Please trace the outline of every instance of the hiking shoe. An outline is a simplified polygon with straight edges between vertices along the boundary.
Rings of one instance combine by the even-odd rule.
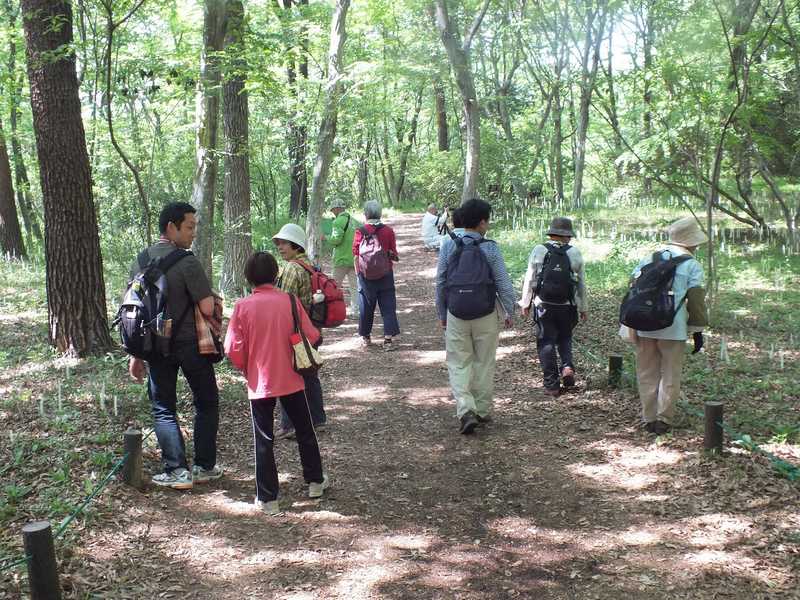
[[[281,514],[281,510],[277,499],[272,501],[263,501],[256,499],[254,503],[255,507],[270,516],[276,516]]]
[[[493,417],[492,416],[487,414],[486,416],[476,415],[477,421],[481,424],[491,423],[493,421]]]
[[[671,432],[671,426],[667,423],[659,420],[655,422],[654,427],[654,433],[659,436]]]
[[[562,369],[562,383],[565,388],[570,388],[575,386],[575,380],[574,369],[571,367],[567,366]]]
[[[223,475],[223,470],[216,466],[216,465],[210,469],[206,469],[195,464],[192,469],[192,479],[194,483],[206,483],[210,481],[214,481],[220,479]]]
[[[323,481],[319,483],[315,482],[310,482],[308,490],[308,498],[319,498],[323,496],[323,492],[330,486],[330,481],[327,474],[323,474]]]
[[[187,490],[193,488],[192,474],[188,469],[178,468],[169,473],[166,472],[155,475],[152,479],[152,483],[157,486],[166,487],[179,490]]]
[[[279,428],[274,435],[274,439],[278,440],[285,439],[292,439],[296,437],[295,429],[289,429]]]
[[[460,419],[461,425],[459,431],[462,434],[471,434],[478,425],[479,423],[477,416],[471,411],[467,411]]]
[[[560,388],[545,388],[545,394],[546,394],[552,397],[557,397],[559,396],[561,392]]]
[[[368,336],[362,336],[361,339],[361,347],[366,348],[371,347],[372,345],[372,341],[370,337]]]
[[[644,424],[644,429],[647,433],[651,433],[652,434],[656,433],[656,422],[654,421],[652,422],[648,422]]]
[[[383,346],[383,350],[387,352],[389,352],[397,349],[397,346],[392,343],[392,339],[390,338],[385,338],[384,341]]]

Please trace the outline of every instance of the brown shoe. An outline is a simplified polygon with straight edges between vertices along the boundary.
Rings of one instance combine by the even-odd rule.
[[[562,383],[565,388],[570,388],[575,386],[575,380],[574,369],[571,367],[567,366],[562,369]]]
[[[559,388],[545,388],[545,394],[546,394],[552,397],[558,397],[561,393],[561,389]]]

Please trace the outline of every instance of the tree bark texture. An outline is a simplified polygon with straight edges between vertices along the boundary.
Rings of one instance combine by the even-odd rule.
[[[319,258],[321,247],[321,236],[320,221],[324,206],[325,196],[337,125],[338,109],[338,102],[342,92],[341,78],[343,62],[343,50],[346,37],[346,16],[350,4],[349,0],[337,0],[331,26],[328,62],[328,77],[325,106],[317,138],[317,153],[313,171],[312,190],[309,205],[307,223],[307,233],[309,244],[307,251],[313,261]]]
[[[11,168],[5,139],[2,127],[2,122],[0,122],[0,249],[3,255],[13,258],[23,258],[26,253],[18,218],[13,188]]]
[[[449,15],[447,0],[435,0],[435,5],[431,11],[456,79],[456,82],[462,97],[465,127],[466,147],[464,181],[462,193],[462,203],[477,196],[480,160],[480,111],[469,57],[472,41],[478,30],[488,8],[489,0],[485,0],[463,43]]]
[[[440,152],[449,151],[450,147],[449,142],[449,133],[447,115],[445,90],[440,79],[437,76],[433,81],[434,96],[435,102],[435,110],[437,129],[437,135],[438,149]]]
[[[220,68],[218,55],[222,49],[224,39],[225,17],[225,0],[204,0],[204,15],[203,46],[200,63],[200,80],[197,93],[196,114],[196,163],[193,183],[192,204],[197,210],[197,234],[192,248],[212,281],[212,266],[215,201],[218,164],[217,150],[219,105],[220,101]]]
[[[74,55],[72,51],[72,11],[69,1],[22,0],[23,23],[27,41],[27,58],[34,129],[36,140],[45,218],[46,275],[50,341],[60,352],[80,356],[104,352],[113,346],[108,329],[102,263],[88,156],[82,119]]]
[[[249,136],[248,121],[249,115],[248,96],[245,86],[247,64],[245,58],[244,38],[245,26],[243,5],[241,0],[227,0],[227,24],[225,40],[226,70],[223,86],[223,125],[225,140],[224,171],[224,255],[220,287],[227,297],[243,296],[245,284],[244,273],[245,263],[252,253],[249,156]]]

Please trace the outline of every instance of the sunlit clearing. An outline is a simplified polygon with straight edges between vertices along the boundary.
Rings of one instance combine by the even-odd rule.
[[[714,566],[728,566],[737,569],[751,568],[756,564],[754,560],[738,553],[733,553],[716,550],[705,550],[698,552],[685,555],[683,559],[689,563],[703,567]]]
[[[387,393],[387,387],[364,387],[362,388],[352,388],[340,391],[333,395],[337,398],[359,400],[368,400],[385,398]]]
[[[303,519],[324,522],[354,522],[359,520],[359,517],[351,515],[344,515],[337,512],[325,510],[315,510],[302,513]],[[318,506],[318,502],[298,502],[293,502],[293,507],[303,505],[313,505]]]
[[[658,476],[655,467],[677,463],[681,457],[680,453],[663,447],[655,448],[642,448],[621,444],[615,441],[602,440],[588,446],[592,449],[599,450],[607,454],[607,462],[600,464],[592,464],[578,463],[567,467],[573,474],[586,477],[609,486],[630,490],[637,490],[645,488],[657,482]]]
[[[659,542],[662,537],[651,531],[637,527],[636,529],[631,530],[621,533],[620,540],[627,546],[642,546],[653,545]]]
[[[745,517],[719,513],[715,513],[684,520],[683,522],[689,532],[688,540],[692,545],[706,547],[724,547],[737,537],[744,537],[748,536],[753,525],[752,521]]]
[[[403,535],[396,535],[388,537],[386,543],[390,546],[400,549],[405,549],[409,550],[413,549],[420,550],[426,550],[431,547],[432,540],[430,536],[408,534]]]
[[[423,366],[428,365],[439,365],[444,363],[446,356],[446,352],[443,350],[439,351],[416,351],[416,357],[415,364]]]
[[[447,384],[447,375],[439,373],[438,377],[444,380],[437,383],[444,384],[439,387],[427,387],[422,389],[414,388],[402,391],[405,393],[404,400],[411,405],[420,406],[435,406],[443,402],[448,401],[450,390]],[[435,382],[431,381],[431,384]]]

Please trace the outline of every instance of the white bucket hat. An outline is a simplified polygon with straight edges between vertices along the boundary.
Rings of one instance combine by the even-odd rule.
[[[307,245],[307,237],[305,232],[299,225],[292,223],[288,223],[283,225],[279,232],[272,237],[273,240],[283,240],[292,242],[305,249]]]
[[[669,241],[672,244],[684,247],[695,247],[708,242],[708,237],[701,229],[696,219],[692,216],[688,216],[680,219],[671,224],[668,229]]]

